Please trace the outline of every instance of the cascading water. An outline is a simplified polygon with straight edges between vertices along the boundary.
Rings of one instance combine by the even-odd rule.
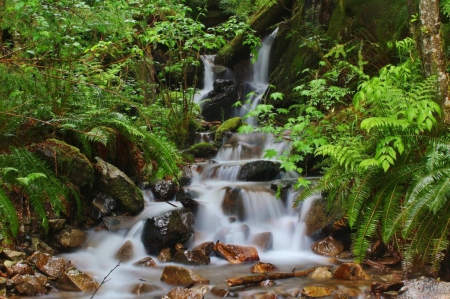
[[[214,59],[215,55],[202,55],[200,57],[203,63],[204,67],[204,77],[203,88],[197,92],[195,96],[194,97],[194,102],[198,104],[202,103],[201,102],[210,91],[213,90],[214,76],[213,70],[212,69],[214,65]]]

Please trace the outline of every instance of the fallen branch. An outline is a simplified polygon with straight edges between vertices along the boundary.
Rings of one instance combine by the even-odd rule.
[[[312,268],[300,271],[292,272],[273,273],[269,273],[258,275],[247,276],[227,279],[227,283],[229,287],[237,286],[242,285],[249,285],[258,283],[269,279],[272,280],[282,279],[296,277],[302,277],[306,276],[315,270],[317,267]]]
[[[102,285],[109,281],[111,279],[107,279],[112,272],[118,267],[121,265],[119,264],[123,261],[119,261],[117,265],[104,277],[101,283],[96,289],[90,298],[91,299],[93,299],[95,295]]]

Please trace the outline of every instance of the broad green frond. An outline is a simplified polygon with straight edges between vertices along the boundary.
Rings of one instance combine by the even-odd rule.
[[[366,173],[355,179],[354,186],[351,191],[347,202],[347,206],[349,223],[350,227],[355,227],[357,221],[361,215],[362,208],[371,195],[372,190],[374,185],[379,176],[379,172],[371,170]]]
[[[5,193],[2,187],[0,185],[0,229],[4,235],[10,235],[15,238],[17,236],[19,228],[19,220],[17,216],[17,213],[12,203]]]

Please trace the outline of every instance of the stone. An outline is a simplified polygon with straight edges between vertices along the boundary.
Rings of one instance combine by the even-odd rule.
[[[195,158],[204,158],[209,159],[214,158],[217,153],[218,149],[216,146],[207,142],[201,142],[194,145],[187,150],[186,149],[185,153],[194,157]]]
[[[179,263],[189,265],[206,265],[210,264],[210,257],[206,255],[203,251],[199,250],[193,250],[191,251],[185,250],[183,251],[177,251],[174,255],[172,261],[176,263]]]
[[[193,290],[179,287],[172,289],[169,293],[164,296],[163,299],[200,299],[204,298],[203,294],[197,292]]]
[[[350,263],[343,263],[334,271],[333,276],[335,278],[349,280],[366,280],[370,279],[370,277],[362,268],[360,264]]]
[[[141,238],[144,245],[148,253],[155,254],[165,247],[173,247],[177,243],[183,243],[187,242],[194,232],[194,214],[188,209],[182,208],[184,209],[175,209],[154,217],[148,218],[145,222]]]
[[[205,255],[210,256],[211,254],[214,250],[214,243],[212,242],[204,242],[196,246],[192,249],[193,251],[196,250],[202,250]]]
[[[253,244],[257,246],[263,251],[268,251],[273,249],[273,236],[271,232],[262,232],[264,233],[259,233],[254,235],[252,242]]]
[[[157,265],[155,261],[150,257],[146,257],[134,263],[133,262],[133,266],[139,267],[152,268],[157,268]]]
[[[16,275],[24,275],[28,274],[33,275],[35,271],[34,270],[31,266],[27,264],[22,262],[19,262],[12,265],[6,269],[9,277],[12,277]]]
[[[158,258],[159,261],[164,263],[167,262],[171,262],[172,260],[172,258],[171,249],[167,247],[168,248],[163,248],[160,252],[157,258]]]
[[[158,286],[152,285],[145,283],[137,283],[139,284],[135,284],[130,287],[130,292],[135,295],[142,295],[150,293],[155,291],[159,291],[161,288]]]
[[[55,253],[54,249],[38,238],[33,236],[30,248],[34,250],[34,251],[38,251],[52,255]]]
[[[49,227],[55,232],[57,232],[61,230],[65,227],[66,223],[66,219],[50,219],[49,222]]]
[[[302,295],[304,295],[308,297],[309,298],[315,298],[326,297],[331,295],[333,291],[337,289],[337,287],[329,286],[305,286],[302,291]]]
[[[235,117],[229,119],[222,123],[216,131],[215,136],[215,145],[217,146],[221,146],[226,133],[229,132],[237,132],[239,128],[239,127],[243,125],[243,120],[239,117]]]
[[[217,242],[214,249],[217,254],[225,259],[229,262],[234,264],[255,261],[259,261],[259,257],[258,252],[255,247],[246,246],[232,245],[226,244],[219,242]]]
[[[206,121],[217,121],[222,119],[222,117],[229,118],[232,113],[232,105],[237,101],[238,97],[238,91],[237,86],[234,80],[218,79],[213,83],[213,90],[208,93],[207,98],[209,100],[204,102],[201,107],[201,111],[202,115]],[[218,141],[216,130],[216,136],[215,140]],[[223,132],[220,130],[219,134]],[[220,126],[218,130],[219,132]]]
[[[64,248],[69,249],[79,248],[83,245],[86,240],[88,234],[84,231],[76,228],[69,228],[61,231],[57,236],[57,240],[60,245]]]
[[[187,286],[193,284],[209,284],[209,280],[203,277],[191,270],[183,267],[169,265],[165,267],[161,276],[160,280],[168,284],[173,285]]]
[[[332,278],[333,276],[333,274],[328,267],[317,267],[315,270],[308,275],[309,278],[318,279],[325,279]]]
[[[48,276],[52,279],[56,279],[62,276],[65,271],[70,265],[70,261],[64,258],[59,257],[55,257],[48,254],[36,251],[33,255],[29,257],[29,260],[44,274]]]
[[[340,202],[335,200],[329,208],[326,198],[320,198],[311,205],[310,211],[306,217],[305,221],[306,227],[306,234],[311,237],[316,241],[324,238],[332,234],[338,236],[343,233],[350,234],[350,230],[347,221],[343,221],[345,214],[345,210]]]
[[[217,297],[233,297],[231,292],[229,290],[220,288],[218,287],[213,287],[212,289],[211,287],[210,293]]]
[[[110,216],[106,217],[103,217],[103,222],[108,230],[111,231],[115,231],[123,229],[128,229],[132,228],[135,223],[135,217],[125,216]]]
[[[33,296],[47,294],[48,290],[46,289],[47,279],[44,275],[37,273],[39,274],[33,275],[28,274],[24,275],[18,275],[12,278],[12,282],[14,283],[16,289],[19,294],[29,296]]]
[[[110,195],[106,193],[100,192],[96,195],[96,196],[92,202],[92,205],[98,209],[101,213],[103,215],[110,215],[117,207],[117,203],[115,199]]]
[[[235,216],[241,221],[245,220],[245,208],[241,194],[242,189],[238,188],[230,187],[225,187],[225,194],[222,203],[222,209],[225,215]]]
[[[2,253],[6,256],[6,258],[12,261],[17,262],[25,259],[26,258],[26,254],[23,252],[10,250],[8,249],[3,249]]]
[[[157,202],[158,201],[168,201],[173,199],[175,195],[177,186],[176,185],[172,180],[161,180],[150,184],[150,187]]]
[[[100,174],[100,179],[98,185],[99,191],[103,192],[112,196],[117,202],[118,208],[123,212],[128,212],[133,215],[138,214],[144,208],[144,200],[142,192],[131,180],[128,176],[113,165],[104,161],[98,157],[96,157],[96,168]]]
[[[379,282],[372,282],[371,285],[371,290],[373,294],[377,294],[379,296],[383,293],[392,291],[399,292],[404,285],[404,282],[400,281],[396,282],[391,282],[387,283]]]
[[[93,292],[98,289],[99,285],[92,277],[87,274],[82,272],[75,268],[72,267],[65,270],[62,276],[58,281],[56,288],[60,290],[82,292]]]
[[[397,297],[397,299],[407,299],[411,298],[418,299],[431,299],[429,298],[438,299],[446,299],[450,298],[450,282],[439,281],[435,279],[426,277],[420,277],[418,278],[404,281],[405,287],[404,286],[405,291],[400,293]]]
[[[254,266],[251,267],[250,272],[253,273],[267,273],[272,272],[278,270],[276,266],[270,263],[257,262]]]
[[[115,255],[115,259],[120,260],[118,261],[126,262],[132,259],[134,255],[134,247],[132,242],[128,240],[128,241],[125,242],[116,253]]]
[[[179,201],[183,206],[184,207],[189,209],[196,215],[198,211],[199,206],[200,206],[199,202],[193,199],[195,197],[199,197],[194,192],[186,188],[181,187],[183,188],[179,188],[176,194],[176,201]]]
[[[332,257],[335,257],[341,253],[344,249],[344,247],[342,243],[331,236],[328,237],[318,242],[317,242],[312,245],[312,250],[316,253],[320,255]]]
[[[280,171],[280,164],[275,162],[264,160],[256,160],[258,161],[253,161],[245,163],[242,167],[238,176],[238,180],[243,181],[268,181],[276,179],[279,175]]]

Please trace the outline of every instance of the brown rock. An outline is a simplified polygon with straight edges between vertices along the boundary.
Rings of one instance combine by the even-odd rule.
[[[49,221],[49,225],[51,229],[55,232],[57,232],[63,229],[66,224],[66,220],[64,219],[50,219]]]
[[[174,247],[175,249],[175,251],[182,251],[186,250],[186,249],[183,244],[177,243],[176,243]]]
[[[54,257],[48,254],[36,251],[29,259],[41,272],[53,279],[59,278],[70,265],[70,261],[64,258]]]
[[[178,251],[174,254],[173,258],[173,262],[180,263],[188,265],[208,265],[210,262],[210,257],[204,254],[204,252],[200,250],[194,250],[190,251],[184,250],[186,251]]]
[[[70,291],[85,292],[92,292],[96,290],[100,285],[90,276],[74,268],[68,268],[65,272],[61,278],[56,286],[57,289],[62,290]]]
[[[132,264],[135,266],[139,267],[156,268],[157,266],[157,265],[154,260],[150,257],[146,257]]]
[[[392,291],[396,291],[398,292],[404,285],[404,283],[402,282],[383,283],[381,282],[372,282],[371,287],[372,293],[376,294],[380,294],[384,292]]]
[[[11,277],[15,276],[16,275],[34,274],[34,271],[29,264],[18,262],[20,263],[13,264],[11,267],[7,268],[8,276]]]
[[[52,255],[55,253],[54,249],[38,238],[34,237],[33,236],[31,246],[30,246],[34,251],[38,251]]]
[[[17,262],[25,259],[26,258],[26,254],[24,252],[16,251],[5,249],[3,249],[3,253],[7,258],[8,259],[12,261]]]
[[[318,242],[317,242],[312,245],[312,250],[316,253],[320,255],[334,257],[340,254],[344,249],[344,247],[342,243],[331,236],[328,237]]]
[[[360,264],[348,263],[343,263],[337,268],[333,274],[334,277],[339,279],[354,280],[366,280],[371,279],[369,275],[365,273]]]
[[[313,272],[308,275],[309,278],[318,279],[325,279],[333,277],[333,275],[329,268],[327,267],[317,267]]]
[[[172,257],[170,248],[165,248],[161,250],[157,258],[158,258],[159,261],[164,263],[172,261]]]
[[[161,288],[158,286],[152,285],[145,283],[134,284],[130,289],[130,292],[133,294],[137,295],[141,295],[149,293],[160,290]]]
[[[334,290],[338,289],[337,288],[332,286],[305,286],[302,291],[302,294],[308,297],[315,298],[330,296]]]
[[[210,293],[218,297],[231,297],[232,294],[231,294],[229,290],[216,287],[213,287],[210,291]]]
[[[276,266],[270,263],[267,263],[259,262],[255,264],[250,270],[251,273],[266,273],[275,271],[277,268]]]
[[[16,289],[19,294],[29,296],[33,296],[45,294],[48,292],[45,286],[47,282],[47,277],[39,273],[35,275],[28,275],[30,274],[22,275],[18,275],[12,278],[12,282],[14,283]]]
[[[214,249],[214,243],[212,242],[205,242],[198,245],[193,248],[193,252],[195,250],[199,250],[203,251],[205,255],[210,256]]]
[[[73,228],[69,228],[71,229],[65,229],[60,232],[57,237],[58,242],[65,248],[78,248],[82,246],[86,240],[87,236],[86,232],[83,231],[79,229]]]
[[[192,270],[177,266],[166,266],[161,276],[160,280],[168,284],[175,285],[187,286],[193,284],[208,284],[209,280],[199,275]]]
[[[259,283],[259,286],[271,286],[275,285],[275,282],[272,280],[266,279],[268,280],[265,280]]]
[[[130,260],[132,259],[134,254],[133,249],[133,244],[132,242],[128,240],[122,245],[115,255],[115,257],[117,260],[125,262]]]
[[[278,297],[277,293],[273,292],[263,292],[265,293],[260,293],[254,294],[252,298],[257,299],[277,299]]]
[[[202,294],[189,289],[178,287],[173,289],[164,297],[162,298],[167,299],[201,299],[205,297]]]
[[[264,251],[272,250],[273,248],[273,236],[271,232],[265,232],[257,234],[253,237],[253,242],[251,242],[260,248]]]
[[[135,223],[135,218],[130,216],[110,216],[108,217],[104,217],[102,218],[103,222],[109,231],[116,231],[122,229],[130,229]]]
[[[248,246],[231,245],[222,243],[220,242],[216,242],[214,251],[231,263],[239,263],[255,261],[259,261],[259,256],[256,248]]]
[[[222,209],[225,215],[234,216],[239,217],[237,218],[241,221],[245,219],[245,209],[243,201],[241,194],[242,189],[238,188],[234,188],[228,187],[225,189],[225,193],[224,198],[222,204]]]

